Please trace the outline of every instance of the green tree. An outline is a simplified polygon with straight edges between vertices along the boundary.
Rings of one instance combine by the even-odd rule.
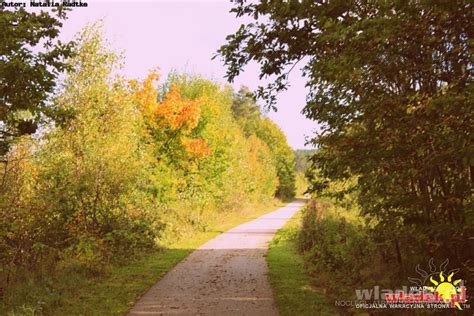
[[[291,148],[287,143],[287,139],[283,132],[279,129],[277,125],[267,118],[263,117],[260,108],[257,104],[253,95],[247,87],[242,87],[238,92],[234,94],[231,110],[233,115],[243,130],[246,136],[256,135],[260,139],[270,148],[278,176],[278,186],[275,195],[278,197],[286,200],[294,197],[296,193],[295,161],[295,157]]]
[[[310,158],[315,154],[315,150],[302,149],[298,149],[294,151],[296,152],[295,153],[296,171],[304,173],[308,170],[311,163]]]
[[[295,160],[294,153],[290,146],[287,143],[285,134],[279,129],[277,125],[267,118],[261,121],[256,131],[256,135],[267,144],[270,149],[275,160],[278,178],[278,186],[275,195],[280,198],[286,200],[292,199],[296,195]]]
[[[238,0],[232,11],[238,16],[251,16],[255,21],[241,26],[237,33],[227,36],[228,43],[218,50],[228,67],[227,78],[232,81],[250,61],[260,63],[260,77],[276,76],[271,84],[258,90],[257,95],[266,99],[271,106],[275,101],[275,93],[286,89],[289,71],[299,62],[309,90],[304,114],[321,125],[322,132],[312,141],[319,149],[313,160],[320,169],[321,181],[313,184],[313,189],[324,189],[330,181],[348,179],[356,175],[360,203],[366,217],[376,220],[379,237],[401,267],[416,253],[420,254],[416,260],[432,255],[451,259],[467,269],[470,255],[474,250],[469,240],[473,233],[474,221],[472,191],[474,187],[474,148],[472,140],[474,122],[472,49],[473,31],[473,8],[470,2],[453,2],[433,3],[413,1],[261,1],[254,3]]]
[[[231,110],[234,117],[239,123],[242,127],[246,135],[249,136],[253,134],[257,128],[259,122],[261,118],[261,109],[257,104],[255,99],[251,91],[246,87],[244,86],[239,89],[239,91],[233,95],[233,100]]]
[[[8,10],[0,4],[0,26],[1,31],[0,42],[0,155],[4,155],[8,150],[10,144],[17,136],[34,133],[42,120],[49,118],[57,119],[61,116],[60,112],[55,110],[48,102],[48,97],[54,90],[57,77],[66,67],[65,59],[71,56],[73,51],[73,43],[64,44],[57,40],[62,24],[61,20],[65,19],[65,10],[50,13],[43,11],[39,13],[29,12],[22,8],[12,10]]]
[[[10,163],[3,177],[5,185],[0,194],[0,247],[2,251],[0,262],[13,272],[16,267],[49,266],[61,259],[65,265],[79,265],[96,271],[107,265],[118,252],[125,256],[154,245],[154,238],[158,230],[154,225],[160,205],[149,192],[153,162],[150,150],[142,136],[142,118],[134,103],[134,91],[124,79],[112,77],[111,73],[118,65],[118,57],[104,46],[96,26],[85,30],[78,39],[78,51],[76,56],[69,60],[70,70],[62,83],[62,92],[52,100],[59,109],[75,114],[72,118],[47,132],[40,140],[33,140],[26,136],[12,146],[6,157]]]

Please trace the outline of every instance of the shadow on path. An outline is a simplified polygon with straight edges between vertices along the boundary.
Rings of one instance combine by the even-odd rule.
[[[305,201],[297,200],[284,207],[227,231],[198,248],[154,285],[136,304],[127,315],[168,315],[172,314],[193,315],[278,315],[267,276],[268,270],[265,258],[269,243],[277,231],[303,206]]]

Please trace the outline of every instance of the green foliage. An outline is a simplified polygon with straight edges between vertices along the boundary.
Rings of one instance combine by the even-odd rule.
[[[233,99],[231,110],[234,117],[239,123],[241,125],[244,132],[247,136],[253,135],[258,128],[261,116],[261,112],[260,108],[257,104],[251,92],[247,87],[243,86],[239,90],[238,92],[234,94]]]
[[[284,134],[270,119],[266,118],[262,122],[256,131],[256,135],[260,138],[266,141],[267,144],[276,160],[276,166],[278,178],[278,185],[276,195],[278,197],[285,200],[292,199],[295,195],[296,191],[295,176],[295,162],[294,153],[290,146],[287,144],[286,137]]]
[[[273,197],[277,183],[276,173],[272,154],[263,141],[254,136],[246,137],[242,132],[231,113],[233,92],[230,88],[221,89],[215,83],[197,76],[171,74],[166,82],[158,87],[159,94],[146,101],[144,97],[151,94],[143,90],[139,91],[143,110],[147,118],[148,131],[155,141],[155,156],[161,167],[173,171],[168,174],[167,191],[174,192],[174,196],[168,196],[165,204],[174,212],[167,220],[166,228],[176,235],[186,235],[192,227],[205,230],[207,225],[206,220],[214,212],[228,212],[237,210],[248,203],[266,203]],[[156,179],[156,183],[160,183],[161,179]]]
[[[335,315],[336,311],[333,307],[333,303],[324,299],[324,294],[325,288],[320,284],[312,284],[312,280],[307,272],[305,268],[306,263],[298,248],[298,239],[301,220],[301,212],[299,212],[281,229],[277,233],[271,242],[268,253],[267,260],[269,268],[269,276],[280,315]]]
[[[311,164],[311,162],[310,158],[314,155],[316,151],[314,150],[301,149],[297,149],[296,151],[295,149],[295,168],[296,172],[299,172],[304,174],[309,168]]]
[[[22,8],[9,10],[0,5],[0,27],[2,34],[0,45],[0,53],[2,57],[0,61],[0,156],[6,154],[10,145],[18,136],[34,133],[41,122],[48,118],[56,119],[61,117],[60,113],[47,102],[48,96],[53,92],[57,75],[66,69],[65,59],[72,55],[72,43],[64,44],[56,39],[62,24],[61,20],[65,18],[65,10],[55,16],[45,11],[39,13],[29,12]]]
[[[472,279],[472,243],[469,238],[473,233],[473,149],[472,138],[474,122],[472,73],[472,2],[441,3],[382,1],[361,4],[351,1],[263,1],[250,3],[238,0],[233,10],[237,16],[249,16],[256,20],[240,28],[219,51],[228,67],[228,78],[232,81],[252,59],[260,64],[260,77],[277,76],[269,86],[258,90],[257,95],[274,104],[276,92],[287,89],[288,66],[303,61],[302,70],[310,90],[304,114],[321,125],[321,133],[312,141],[318,149],[313,161],[319,175],[311,185],[321,194],[331,183],[357,178],[354,191],[364,216],[373,223],[377,240],[386,245],[388,255],[402,271],[412,270],[414,266],[432,256],[442,261],[447,258],[464,272],[467,279]]]
[[[120,65],[121,59],[106,47],[98,25],[85,29],[78,37],[75,55],[67,61],[68,72],[56,94],[51,99],[52,107],[60,112],[70,114],[58,124],[48,124],[34,137],[24,135],[9,146],[0,176],[0,296],[5,292],[10,302],[26,291],[24,285],[29,283],[36,290],[23,300],[29,303],[20,311],[49,312],[42,304],[30,303],[37,297],[46,296],[48,308],[61,301],[59,280],[70,273],[82,281],[104,277],[111,269],[155,248],[205,232],[217,219],[226,219],[228,214],[241,215],[242,209],[252,206],[267,205],[273,200],[279,181],[279,169],[277,155],[289,148],[279,130],[270,122],[257,116],[255,123],[268,132],[246,134],[232,112],[234,92],[201,77],[173,74],[157,88],[154,84],[159,77],[154,71],[143,81],[128,80],[114,75]],[[37,284],[51,281],[46,290],[38,288]]]
[[[344,216],[337,216],[333,206],[329,203],[311,201],[305,210],[300,237],[301,238],[300,245],[302,251],[310,252],[311,260],[312,264],[319,264],[331,273],[339,273],[351,275],[352,278],[362,281],[360,274],[366,266],[367,262],[358,259],[360,254],[373,252],[373,245],[371,245],[363,227],[347,220]]]
[[[80,48],[76,57],[70,60],[72,70],[63,87],[63,92],[54,99],[58,107],[75,113],[74,117],[61,126],[54,129],[39,142],[26,140],[13,147],[7,157],[0,207],[2,234],[2,251],[0,262],[8,269],[29,268],[35,265],[48,264],[59,259],[63,260],[63,266],[78,264],[90,270],[100,270],[117,254],[131,254],[142,249],[151,247],[156,234],[153,230],[156,214],[151,214],[155,207],[151,198],[145,195],[142,189],[147,185],[147,153],[141,144],[141,139],[137,137],[141,119],[134,107],[128,87],[120,79],[110,83],[109,76],[116,62],[115,56],[104,50],[99,35],[92,30],[86,30],[79,40]]]
[[[308,184],[308,180],[307,179],[303,173],[297,172],[296,175],[296,183],[295,181],[296,187],[296,197],[299,198],[303,198],[307,197]]]
[[[152,230],[156,217],[157,204],[145,191],[149,183],[148,169],[151,155],[139,135],[142,124],[142,119],[137,110],[128,85],[121,79],[111,79],[111,73],[117,66],[117,57],[104,49],[99,34],[93,29],[84,32],[79,40],[80,48],[76,59],[70,60],[73,70],[63,86],[64,92],[55,99],[58,106],[74,113],[74,118],[48,135],[49,141],[44,147],[46,157],[42,158],[47,164],[45,191],[56,193],[47,200],[51,203],[62,201],[57,207],[57,212],[63,216],[67,214],[64,225],[70,228],[73,236],[72,253],[77,255],[77,259],[86,263],[92,267],[99,264],[94,260],[102,258],[106,262],[113,253],[121,252],[127,254],[152,246],[156,232]],[[91,263],[87,263],[90,257]]]
[[[190,238],[186,238],[172,243],[166,244],[166,248],[150,250],[144,255],[137,256],[134,260],[127,260],[123,256],[120,264],[110,265],[108,273],[96,275],[92,278],[81,269],[62,271],[58,273],[45,275],[40,278],[35,277],[35,271],[24,273],[21,277],[21,284],[14,288],[8,288],[0,304],[0,315],[24,315],[31,311],[38,315],[123,315],[141,295],[161,277],[194,250],[205,242],[215,237],[222,232],[243,223],[254,219],[284,205],[275,200],[275,204],[244,209],[237,212],[227,213],[210,219],[210,229],[205,232],[197,232]]]
[[[287,143],[286,137],[283,132],[279,129],[277,125],[267,118],[262,117],[260,110],[255,100],[250,92],[246,87],[242,87],[234,96],[231,110],[235,118],[247,136],[254,135],[263,140],[270,150],[274,159],[274,164],[277,171],[278,179],[278,186],[276,192],[276,196],[282,199],[287,200],[291,199],[296,195],[295,160],[294,154],[291,148]]]
[[[312,277],[312,283],[324,289],[329,301],[342,300],[354,300],[354,289],[371,287],[373,283],[384,284],[391,273],[389,269],[383,270],[383,275],[380,268],[381,264],[376,245],[372,238],[370,231],[354,217],[356,211],[337,207],[329,202],[311,200],[303,212],[302,226],[298,238],[298,247],[305,259],[307,269]]]
[[[297,197],[303,197],[307,196],[309,187],[309,182],[307,178],[306,179],[306,174],[310,167],[311,163],[310,159],[315,152],[316,151],[312,150],[299,149],[294,151],[295,157],[296,184]]]

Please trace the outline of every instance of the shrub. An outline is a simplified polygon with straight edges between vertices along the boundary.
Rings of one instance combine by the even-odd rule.
[[[307,206],[304,211],[301,231],[299,235],[299,246],[304,255],[310,271],[319,285],[327,289],[331,297],[354,299],[354,288],[362,288],[364,284],[370,283],[377,262],[375,245],[370,238],[370,234],[366,227],[348,220],[342,216],[337,216],[335,206],[328,202],[318,202],[313,200]]]

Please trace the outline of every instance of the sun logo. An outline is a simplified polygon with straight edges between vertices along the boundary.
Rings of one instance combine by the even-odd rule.
[[[442,271],[439,274],[439,282],[435,280],[431,275],[430,282],[436,286],[434,287],[425,287],[433,293],[437,292],[440,297],[445,301],[450,301],[454,295],[461,293],[461,289],[456,286],[463,280],[459,279],[452,281],[452,279],[454,272],[449,274],[446,281]],[[453,304],[460,310],[462,309],[458,301]]]
[[[444,275],[448,275],[451,273],[455,274],[461,270],[459,268],[448,270],[447,267],[449,263],[449,259],[446,259],[438,268],[435,264],[433,258],[431,258],[428,263],[429,263],[429,269],[426,270],[420,267],[420,264],[416,265],[416,269],[415,269],[418,274],[418,278],[409,277],[408,280],[412,283],[419,287],[424,287],[422,286],[430,285],[430,277],[436,277],[440,274],[438,273],[443,271]]]

